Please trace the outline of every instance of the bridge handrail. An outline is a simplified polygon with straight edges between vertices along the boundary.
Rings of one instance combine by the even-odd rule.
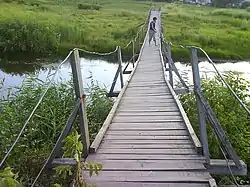
[[[209,56],[205,50],[200,47],[194,46],[175,45],[170,42],[169,43],[169,44],[175,47],[186,48],[194,48],[202,52],[205,56],[210,64],[212,65],[219,77],[226,86],[230,91],[236,99],[248,114],[250,115],[250,111],[247,107],[235,92],[232,88],[227,82],[217,68],[215,64],[211,58]]]
[[[37,109],[42,102],[46,94],[54,81],[56,76],[59,71],[60,67],[67,61],[75,50],[77,50],[90,54],[98,55],[102,56],[106,56],[114,53],[117,52],[119,47],[117,46],[114,51],[109,52],[105,53],[93,52],[89,51],[79,48],[75,48],[71,50],[65,58],[57,67],[54,73],[53,72],[53,76],[50,80],[47,86],[42,94],[40,98],[35,106],[27,119],[24,124],[17,137],[10,148],[7,152],[3,158],[0,163],[0,168],[2,168],[5,162],[14,148],[18,142],[20,138],[34,114]]]
[[[216,67],[215,64],[206,52],[206,51],[199,47],[193,46],[185,46],[188,48],[194,48],[200,50],[206,57],[210,64],[212,64],[213,67],[217,73],[220,78],[226,86],[234,96],[241,105],[246,111],[250,116],[250,111],[239,97],[232,88],[227,82]]]
[[[205,50],[200,47],[194,46],[187,46],[179,44],[180,45],[175,45],[171,42],[168,42],[171,46],[183,48],[183,49],[186,48],[194,48],[202,52],[205,56],[210,64],[212,65],[219,77],[226,86],[230,91],[236,99],[248,114],[250,115],[250,111],[239,97],[234,91],[232,88],[223,77],[217,68],[215,64],[211,58],[209,56]],[[163,33],[161,33],[161,37],[163,42],[166,43],[167,43],[165,40]]]

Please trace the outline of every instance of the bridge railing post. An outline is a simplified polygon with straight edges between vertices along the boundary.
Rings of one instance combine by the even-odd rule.
[[[168,60],[169,72],[169,81],[171,86],[173,87],[173,70],[172,65],[170,60],[171,58],[171,45],[168,43],[166,47],[167,49],[167,56]]]
[[[200,76],[199,72],[198,59],[197,53],[197,49],[193,48],[191,48],[191,62],[193,77],[194,86],[194,90],[198,112],[198,120],[200,132],[200,134],[203,150],[203,155],[205,156],[207,164],[211,163],[210,162],[209,152],[207,135],[206,122],[206,117],[205,110],[200,100],[199,96],[197,92],[202,93]]]
[[[86,109],[86,104],[84,91],[83,87],[82,72],[81,74],[80,61],[79,52],[76,48],[70,58],[70,60],[73,76],[73,80],[76,97],[78,100],[79,98],[81,99],[81,103],[79,108],[80,126],[81,135],[83,147],[83,156],[86,158],[88,154],[90,144],[89,137],[88,125]]]
[[[121,89],[122,89],[124,85],[123,78],[122,64],[122,60],[121,49],[119,45],[118,47],[118,51],[117,49],[118,57],[118,61],[119,67],[120,77]]]
[[[138,34],[138,55],[140,52],[140,31]]]
[[[132,56],[133,67],[134,69],[135,64],[134,66],[135,62],[135,44],[133,39],[132,42],[132,52],[133,58]]]

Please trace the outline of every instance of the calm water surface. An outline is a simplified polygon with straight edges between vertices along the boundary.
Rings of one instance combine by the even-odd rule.
[[[55,68],[58,66],[59,62],[52,64],[47,64],[41,65],[41,63],[29,63],[25,64],[21,63],[11,63],[0,61],[0,80],[4,78],[4,89],[1,89],[0,97],[1,96],[5,95],[8,87],[19,87],[22,83],[22,82],[26,77],[33,76],[45,81],[47,76],[55,71]],[[84,87],[87,87],[90,82],[90,78],[92,75],[93,80],[97,81],[100,86],[109,89],[111,85],[116,71],[118,66],[117,64],[112,63],[102,60],[92,60],[81,58],[81,66],[82,74],[84,82]],[[250,62],[239,62],[235,63],[229,63],[215,64],[221,73],[225,73],[230,71],[234,71],[241,74],[246,79],[250,80]],[[178,62],[175,63],[180,73],[186,82],[191,85],[193,84],[192,78],[192,74],[190,65]],[[200,69],[201,77],[206,78],[213,77],[216,73],[212,66],[207,62],[201,62],[199,65]],[[58,74],[56,78],[57,81],[65,81],[70,79],[71,75],[71,68],[69,63],[65,63],[60,69]],[[119,78],[115,90],[119,90],[120,88]],[[129,75],[124,75],[124,80],[128,80],[127,79]],[[177,83],[179,78],[174,77]]]

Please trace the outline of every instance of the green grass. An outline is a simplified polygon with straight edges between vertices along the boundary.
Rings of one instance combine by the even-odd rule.
[[[114,50],[116,45],[124,46],[134,37],[138,30],[140,24],[144,22],[146,18],[147,12],[150,7],[150,3],[125,1],[102,1],[97,5],[101,8],[99,11],[91,9],[79,9],[78,7],[87,8],[90,2],[82,0],[62,1],[43,0],[29,1],[24,0],[19,2],[6,3],[0,0],[0,47],[1,51],[14,52],[35,52],[39,53],[58,52],[64,53],[70,49],[75,47],[79,47],[93,51],[97,51],[104,52]]]
[[[188,5],[166,4],[163,9],[162,19],[164,24],[165,32],[165,38],[175,44],[194,45],[199,46],[205,49],[211,57],[218,59],[249,59],[250,55],[249,51],[250,45],[250,12],[238,9],[221,9],[209,7],[201,7]],[[183,57],[187,57],[187,51],[176,48],[173,48],[173,55],[178,58]]]
[[[147,12],[151,5],[151,1],[142,1],[122,0],[118,1],[112,0],[95,1],[89,0],[17,0],[0,0],[0,51],[11,52],[31,52],[43,54],[51,53],[65,55],[71,48],[78,47],[93,51],[105,52],[114,50],[116,45],[125,46],[135,35],[139,27],[146,19]],[[250,55],[249,51],[250,45],[250,12],[246,10],[236,9],[221,9],[209,7],[202,7],[178,4],[162,4],[158,3],[156,6],[163,5],[162,19],[164,24],[166,39],[176,44],[192,45],[196,45],[205,49],[212,58],[221,59],[249,59]],[[178,59],[187,57],[188,52],[182,49],[173,48],[173,56]],[[126,52],[131,51],[130,47]]]

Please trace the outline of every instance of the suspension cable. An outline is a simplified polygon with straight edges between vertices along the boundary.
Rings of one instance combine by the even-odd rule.
[[[42,94],[42,95],[36,105],[33,109],[31,113],[23,126],[16,139],[13,143],[11,147],[5,155],[0,164],[0,168],[2,168],[3,165],[6,160],[9,156],[11,152],[15,146],[18,142],[21,136],[29,122],[32,117],[40,104],[44,98],[46,94],[51,86],[53,81],[54,81],[57,74],[60,68],[68,59],[73,52],[75,50],[71,50],[67,56],[58,66],[54,74],[47,87]]]

